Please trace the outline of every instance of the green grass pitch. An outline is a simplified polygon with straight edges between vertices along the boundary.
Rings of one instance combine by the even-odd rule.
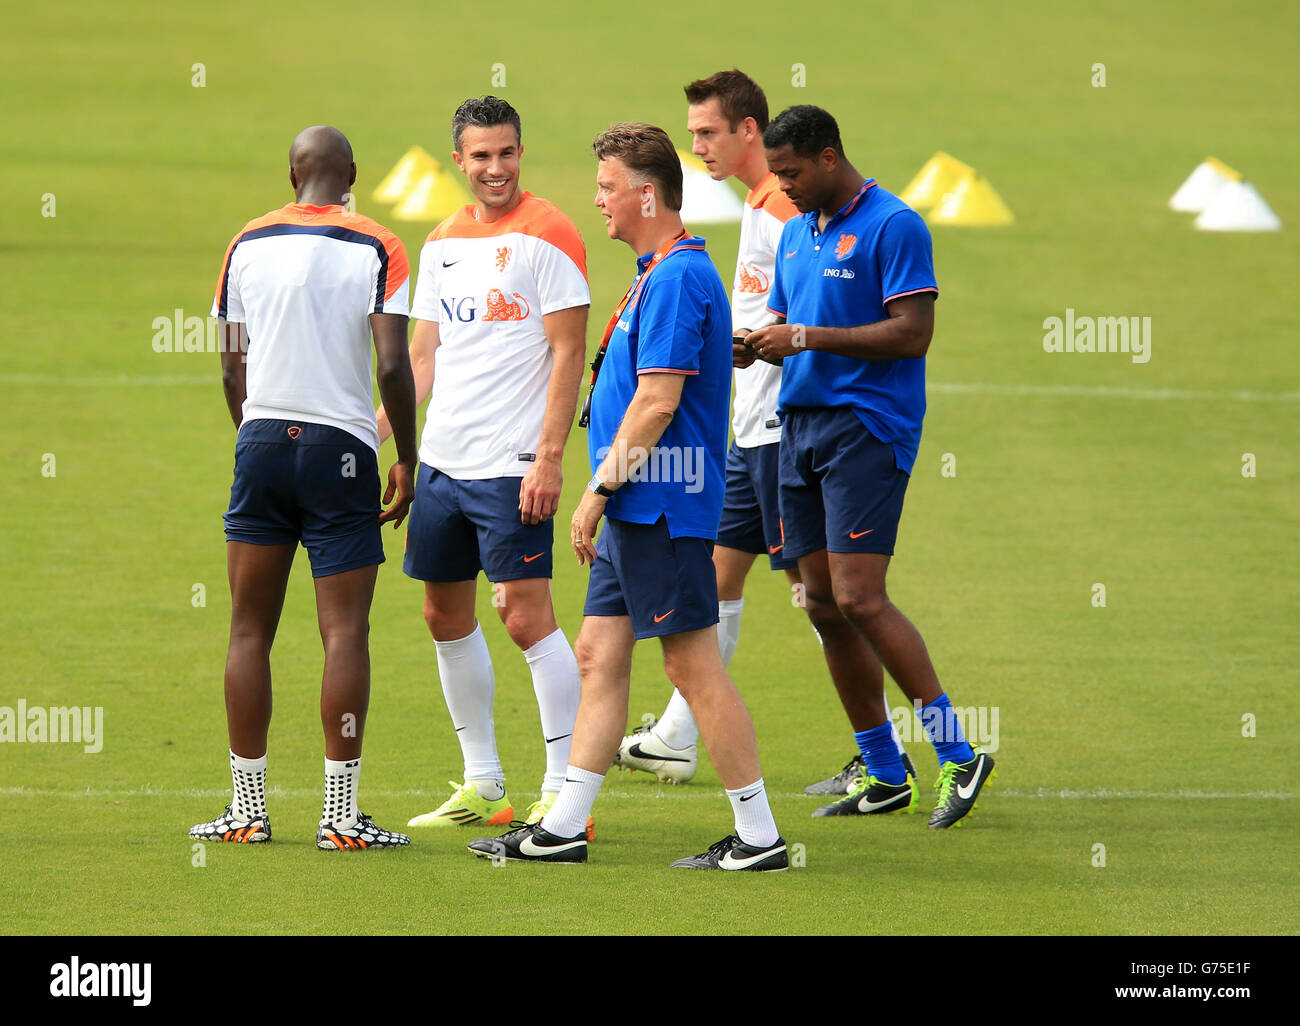
[[[1297,676],[1300,359],[1296,359],[1295,282],[1300,279],[1296,19],[1286,3],[1029,4],[827,5],[541,5],[485,21],[403,0],[382,10],[325,2],[304,13],[244,0],[216,5],[76,3],[15,8],[0,43],[6,130],[0,138],[4,443],[0,447],[0,706],[102,706],[103,751],[67,744],[0,744],[0,903],[4,933],[334,933],[345,906],[365,910],[364,929],[390,933],[933,933],[1292,933],[1297,925]],[[153,318],[206,314],[225,244],[246,219],[288,202],[286,146],[301,127],[327,121],[347,132],[357,153],[359,209],[399,231],[413,260],[430,225],[395,223],[368,193],[414,143],[448,161],[450,114],[464,97],[497,91],[519,106],[524,122],[524,186],[561,204],[588,239],[595,337],[634,269],[630,252],[605,238],[594,207],[593,134],[616,119],[661,123],[687,148],[683,84],[736,64],[763,82],[773,108],[817,102],[838,116],[850,159],[895,192],[940,148],[979,168],[1017,216],[1007,229],[934,228],[941,297],[929,362],[930,406],[891,575],[891,595],[920,628],[954,704],[998,710],[999,777],[963,830],[930,833],[922,816],[814,822],[802,786],[839,769],[853,745],[809,627],[780,575],[754,570],[732,673],[751,707],[776,817],[805,865],[773,878],[671,873],[666,865],[729,832],[730,814],[711,766],[682,788],[613,772],[595,811],[599,833],[586,868],[495,867],[464,852],[468,833],[418,834],[410,850],[341,857],[313,849],[323,748],[317,710],[321,658],[305,554],[299,554],[273,659],[276,706],[269,759],[274,844],[249,849],[211,844],[197,861],[186,828],[219,812],[229,795],[221,676],[229,614],[220,516],[228,497],[234,441],[214,355],[153,352]],[[361,807],[389,828],[439,804],[461,769],[414,583],[400,573],[401,535],[390,532],[372,616],[373,683]],[[1202,234],[1165,202],[1194,165],[1211,153],[1245,173],[1285,223],[1278,234]],[[543,756],[529,675],[480,588],[481,615],[496,665],[498,735],[517,806],[535,798]],[[1065,312],[1152,318],[1152,359],[1043,352],[1043,320]],[[655,645],[637,650],[629,719],[660,710],[667,694]],[[561,625],[577,634],[586,576],[559,548],[554,591]],[[564,522],[588,473],[581,430],[568,448]],[[737,229],[701,229],[729,282]],[[909,745],[928,786],[937,768],[928,744]]]

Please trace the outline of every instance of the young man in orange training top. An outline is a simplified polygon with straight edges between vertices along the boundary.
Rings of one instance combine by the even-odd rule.
[[[527,659],[537,697],[547,760],[541,795],[525,818],[540,821],[561,788],[581,688],[575,656],[554,615],[551,594],[553,522],[562,486],[562,453],[574,416],[585,357],[585,332],[589,298],[584,244],[573,222],[553,204],[521,189],[519,179],[522,151],[520,115],[506,101],[489,96],[465,101],[452,117],[453,155],[476,200],[439,224],[422,248],[412,313],[416,323],[410,349],[419,402],[431,394],[420,450],[420,472],[408,531],[404,571],[424,583],[424,616],[435,641],[439,678],[464,760],[464,779],[439,808],[411,819],[409,826],[442,827],[508,823],[515,818],[497,748],[493,715],[495,680],[490,654],[474,610],[479,572],[500,587],[499,612],[508,633]],[[387,419],[379,410],[381,435]]]
[[[768,124],[768,103],[761,87],[740,70],[729,70],[692,82],[685,87],[693,153],[702,159],[715,181],[734,176],[747,187],[731,301],[732,334],[740,336],[774,322],[776,317],[766,308],[782,227],[799,212],[780,189],[768,166],[762,135]],[[766,552],[772,570],[784,570],[791,583],[799,584],[798,563],[784,552],[785,539],[778,498],[778,458],[781,427],[777,412],[781,367],[757,360],[748,346],[735,345],[735,397],[731,424],[734,438],[727,456],[725,500],[713,560],[716,569],[719,598],[718,641],[724,665],[729,665],[738,645],[745,579],[756,558]],[[661,718],[624,738],[614,761],[624,769],[652,772],[661,780],[679,783],[692,779],[698,762],[698,728],[685,698],[675,689]],[[863,766],[858,755],[838,775],[808,788],[810,793],[846,793]],[[883,689],[883,674],[877,661],[873,672]],[[900,755],[915,774],[899,740]]]

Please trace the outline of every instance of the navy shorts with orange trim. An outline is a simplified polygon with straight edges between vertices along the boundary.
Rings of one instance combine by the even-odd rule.
[[[796,558],[824,549],[842,553],[893,553],[909,475],[897,467],[893,447],[873,436],[851,407],[817,408],[794,408],[783,412],[780,452],[780,501],[787,557]]]
[[[522,477],[469,480],[457,480],[421,462],[409,518],[403,567],[405,574],[420,581],[445,583],[474,580],[481,570],[491,582],[552,577],[553,518],[531,525],[522,522],[519,506]]]
[[[385,561],[378,519],[380,511],[380,484],[375,451],[365,442],[346,431],[332,426],[275,419],[256,419],[242,423],[238,434],[230,506],[224,517],[227,540],[262,545],[274,545],[301,542],[308,551],[314,577],[325,577]]]
[[[716,574],[712,558],[713,540],[695,537],[671,538],[663,516],[654,524],[648,525],[606,518],[596,540],[597,559],[591,566],[584,616],[628,616],[631,620],[635,638],[640,640],[703,629],[717,624],[719,620]]]
[[[740,447],[733,441],[727,454],[724,502],[717,540],[717,545],[747,553],[768,554],[771,570],[791,569],[797,566],[797,560],[786,556],[784,549],[785,542],[779,503],[779,441],[753,447]]]

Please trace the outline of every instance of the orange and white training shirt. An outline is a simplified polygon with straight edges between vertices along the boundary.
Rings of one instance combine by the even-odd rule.
[[[553,357],[544,331],[543,316],[564,309],[590,305],[584,244],[573,222],[553,204],[524,191],[519,205],[495,223],[478,222],[474,205],[464,207],[438,225],[422,247],[411,316],[439,323],[439,343],[435,358],[435,378],[419,452],[420,461],[460,480],[522,477],[532,464],[541,435]]]
[[[211,316],[248,325],[247,397],[243,405],[243,419],[288,419],[332,426],[347,431],[378,450],[379,440],[373,400],[370,313],[408,314],[409,268],[404,246],[393,233],[368,217],[349,213],[342,207],[292,203],[249,222],[229,245],[217,287]]]
[[[733,330],[755,330],[773,323],[776,317],[766,307],[773,276],[778,246],[785,223],[800,212],[780,189],[776,175],[770,172],[746,197],[742,219],[736,272],[731,301]],[[732,428],[736,443],[744,449],[780,441],[781,431],[776,413],[782,372],[780,367],[757,360],[748,368],[736,370]]]

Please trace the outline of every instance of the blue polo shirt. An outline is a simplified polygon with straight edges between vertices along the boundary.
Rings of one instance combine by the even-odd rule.
[[[613,331],[592,395],[588,445],[593,472],[612,444],[643,372],[671,372],[685,375],[679,408],[647,461],[607,502],[606,517],[648,525],[665,516],[670,536],[716,539],[723,501],[732,365],[730,303],[723,283],[699,236],[682,241],[696,247],[672,251],[654,268],[634,302],[630,302]],[[638,273],[644,273],[652,254],[638,257]]]
[[[818,231],[819,210],[789,220],[783,230],[768,307],[792,324],[825,327],[851,327],[886,320],[888,301],[919,292],[938,292],[933,265],[930,233],[921,216],[869,178],[856,195]],[[875,361],[804,349],[784,359],[779,404],[781,414],[795,407],[850,407],[874,437],[893,446],[896,466],[909,475],[916,458],[926,406],[924,358]]]

